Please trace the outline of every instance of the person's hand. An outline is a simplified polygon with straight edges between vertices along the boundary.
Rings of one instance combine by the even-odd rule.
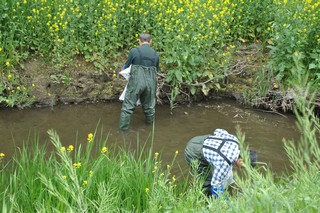
[[[242,158],[238,158],[236,162],[236,166],[240,168],[243,166],[243,159]]]

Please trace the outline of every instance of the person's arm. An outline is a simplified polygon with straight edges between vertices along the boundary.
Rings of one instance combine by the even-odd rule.
[[[122,69],[125,69],[129,67],[133,62],[134,58],[133,49],[131,49],[129,53],[128,58],[124,65],[123,65]]]
[[[158,55],[156,63],[157,72],[160,72],[160,65],[159,67],[160,62],[160,58],[158,54],[157,52],[157,57]]]

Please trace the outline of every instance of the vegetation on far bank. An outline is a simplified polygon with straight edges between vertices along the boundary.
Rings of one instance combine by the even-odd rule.
[[[1,105],[23,107],[31,104],[37,99],[32,92],[35,86],[29,74],[24,71],[24,62],[37,57],[54,67],[54,73],[48,74],[52,80],[67,84],[70,80],[70,71],[65,67],[76,66],[79,58],[93,65],[98,72],[113,76],[121,67],[130,48],[137,45],[138,34],[146,31],[152,34],[154,48],[158,51],[161,58],[161,88],[168,97],[172,107],[179,93],[189,97],[200,92],[206,95],[211,91],[225,88],[231,74],[246,75],[253,71],[251,82],[243,94],[243,98],[252,104],[261,100],[273,89],[284,91],[288,90],[296,79],[296,74],[291,72],[296,62],[294,58],[297,54],[301,64],[308,72],[308,76],[314,90],[319,90],[320,82],[320,2],[316,0],[243,0],[182,1],[132,0],[122,2],[115,0],[94,1],[80,0],[57,0],[53,1],[41,0],[8,1],[2,0],[0,22],[0,101]],[[240,49],[259,45],[258,52],[264,58],[251,70],[245,69],[236,61]],[[246,50],[241,57],[246,58]]]

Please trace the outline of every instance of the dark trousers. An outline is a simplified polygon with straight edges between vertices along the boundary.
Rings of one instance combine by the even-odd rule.
[[[205,179],[203,186],[202,187],[202,188],[205,194],[210,195],[211,195],[211,189],[212,171],[212,167],[205,159],[202,151],[203,145],[202,141],[205,136],[197,136],[199,137],[195,137],[189,141],[185,150],[185,157],[188,164],[191,168],[193,174],[196,175],[201,175],[199,176]],[[193,167],[193,161],[195,161],[196,165],[197,166]]]

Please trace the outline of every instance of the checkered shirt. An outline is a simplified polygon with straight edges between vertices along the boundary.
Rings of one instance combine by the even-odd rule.
[[[225,144],[221,147],[220,152],[231,162],[230,166],[227,161],[217,152],[213,150],[203,147],[203,151],[204,157],[208,162],[209,164],[214,166],[214,169],[211,182],[211,186],[219,187],[223,185],[226,180],[228,173],[232,172],[232,167],[238,158],[240,153],[239,145],[237,143],[226,140]],[[226,130],[220,129],[216,129],[213,135],[207,137],[205,140],[203,145],[216,149],[220,146],[223,141],[218,139],[212,139],[215,138],[228,139],[233,140],[238,142],[238,139],[233,135],[229,134]]]

